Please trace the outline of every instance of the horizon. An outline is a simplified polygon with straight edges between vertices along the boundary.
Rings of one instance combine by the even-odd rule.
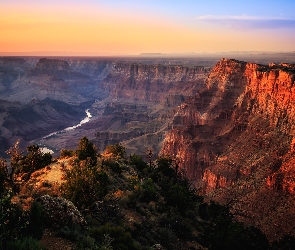
[[[252,51],[289,52],[294,51],[295,38],[294,34],[295,30],[295,2],[287,0],[280,2],[263,0],[258,2],[251,0],[239,3],[230,1],[219,2],[214,0],[204,2],[189,0],[162,1],[148,0],[139,1],[131,0],[99,0],[69,1],[29,0],[25,2],[18,0],[0,2],[0,25],[1,37],[0,41],[1,55],[6,53],[15,54],[45,52],[50,56],[62,52],[70,56],[132,56],[144,53],[180,54],[197,53],[220,53],[224,51]]]
[[[197,58],[203,56],[207,57],[214,56],[227,56],[225,55],[234,56],[249,56],[254,55],[252,56],[267,55],[274,55],[278,54],[295,55],[295,51],[231,51],[209,52],[173,53],[149,52],[144,52],[137,54],[113,54],[103,55],[96,52],[78,52],[56,51],[36,51],[14,52],[0,52],[0,57],[79,57],[114,58],[126,57],[135,58],[154,58],[152,57],[159,58]]]

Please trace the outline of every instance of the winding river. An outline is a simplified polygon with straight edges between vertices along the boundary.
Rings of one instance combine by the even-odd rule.
[[[92,117],[91,112],[90,114],[89,109],[86,109],[85,111],[86,115],[87,116],[76,125],[69,127],[66,128],[62,130],[51,133],[43,137],[37,142],[36,142],[40,147],[41,151],[44,153],[49,153],[53,154],[54,152],[53,150],[48,147],[44,141],[45,140],[49,139],[54,136],[60,134],[66,133],[66,131],[70,131],[75,129],[90,121],[90,120]]]

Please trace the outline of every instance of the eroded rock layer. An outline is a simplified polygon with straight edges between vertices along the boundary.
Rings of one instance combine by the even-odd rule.
[[[261,227],[271,240],[279,238],[282,234],[293,233],[294,222],[290,223],[290,218],[295,216],[295,212],[288,206],[295,203],[293,196],[295,184],[294,173],[294,155],[295,83],[295,65],[285,64],[265,66],[233,60],[223,59],[214,67],[209,76],[206,84],[206,88],[185,102],[178,108],[173,120],[172,130],[167,133],[162,149],[162,154],[168,154],[174,157],[185,174],[202,192],[207,194],[210,198],[229,204],[241,220]],[[278,196],[282,194],[283,203],[274,201],[270,196]],[[286,213],[280,213],[281,209],[286,209]]]
[[[209,68],[203,67],[193,67],[181,66],[144,64],[138,63],[122,62],[118,62],[113,69],[104,80],[102,84],[102,88],[109,89],[111,98],[117,98],[127,100],[147,101],[154,102],[160,102],[165,100],[169,105],[168,95],[176,96],[177,102],[182,102],[181,96],[186,96],[190,95],[200,88],[204,83],[204,78],[209,71]]]

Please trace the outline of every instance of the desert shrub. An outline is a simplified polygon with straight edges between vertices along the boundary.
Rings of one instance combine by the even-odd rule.
[[[97,243],[96,245],[95,239],[94,239],[88,235],[84,237],[80,237],[76,245],[76,249],[79,250],[97,250],[98,248]]]
[[[242,223],[233,220],[232,215],[227,207],[212,202],[212,203],[207,206],[207,218],[210,222],[205,228],[203,232],[202,238],[203,244],[211,249],[269,249],[268,241],[265,235],[259,230],[257,228],[244,226]]]
[[[60,156],[63,157],[70,157],[74,156],[75,153],[74,150],[70,149],[71,150],[66,149],[62,149],[60,152]]]
[[[119,174],[123,173],[122,172],[122,168],[121,168],[119,163],[111,159],[107,159],[109,160],[103,160],[102,165],[109,168],[112,172]]]
[[[50,164],[52,160],[52,157],[50,153],[45,153],[41,152],[41,150],[38,145],[31,145],[26,148],[27,152],[27,154],[23,156],[22,157],[19,164],[19,170],[17,171],[24,173],[28,173],[38,169],[40,169]]]
[[[178,211],[184,212],[185,210],[188,206],[190,201],[190,197],[191,195],[188,189],[185,187],[176,183],[167,191],[165,195],[165,199],[168,205],[171,206],[176,207],[180,210]]]
[[[148,165],[145,161],[143,161],[142,157],[134,154],[132,155],[130,155],[129,160],[130,165],[135,165],[136,167],[139,171],[142,171],[149,166]]]
[[[8,175],[6,165],[4,160],[0,158],[0,198],[7,192],[8,180]]]
[[[61,197],[56,197],[47,195],[43,195],[43,196],[37,198],[36,201],[42,205],[44,211],[45,217],[44,215],[45,219],[46,226],[54,227],[59,228],[65,226],[71,226],[80,225],[83,227],[86,223],[84,218],[81,214],[80,212],[74,204],[70,201]]]
[[[56,231],[56,235],[74,242],[75,241],[79,242],[81,239],[85,237],[83,233],[83,232],[82,228],[78,225],[77,224],[73,224],[71,225],[67,225],[63,226]]]
[[[102,244],[104,239],[105,235],[109,235],[113,240],[111,243],[112,248],[114,249],[129,250],[135,250],[140,249],[135,243],[134,239],[132,237],[130,232],[126,231],[123,227],[119,226],[115,226],[108,224],[106,224],[100,227],[91,229],[90,232],[90,236],[95,239],[95,240],[101,244]]]
[[[103,170],[99,170],[96,166],[86,165],[80,166],[77,162],[71,170],[67,170],[65,180],[67,181],[62,185],[63,194],[66,198],[70,200],[79,208],[87,208],[91,206],[95,202],[102,199],[107,193],[108,189],[109,182],[109,178],[107,174]]]
[[[142,194],[141,201],[148,202],[153,201],[157,201],[158,197],[158,193],[153,182],[151,178],[146,179],[142,185]]]
[[[165,176],[170,178],[174,178],[176,175],[176,171],[173,169],[172,164],[173,163],[172,159],[168,156],[161,156],[156,159],[157,166],[157,172]]]
[[[124,216],[123,215],[119,206],[118,205],[116,200],[106,199],[102,200],[104,201],[98,201],[94,203],[91,207],[92,221],[91,223],[93,223],[93,217],[94,218],[101,224],[99,225],[105,224],[109,222],[114,223],[120,223],[120,222]]]
[[[31,237],[26,237],[21,239],[15,240],[11,240],[13,241],[8,242],[6,249],[21,250],[33,250],[31,249],[38,250],[46,250],[46,249],[38,240]]]
[[[161,227],[156,229],[156,239],[158,243],[159,243],[167,249],[178,249],[176,245],[178,241],[178,238],[175,234],[170,228],[166,227]]]
[[[0,242],[2,245],[8,242],[9,240],[14,239],[19,239],[23,233],[23,230],[26,226],[26,221],[24,217],[21,209],[18,205],[11,203],[12,192],[8,192],[3,196],[1,197],[0,204]]]
[[[126,149],[125,148],[121,143],[119,143],[112,145],[108,145],[106,148],[105,152],[108,153],[110,153],[114,156],[118,158],[124,158],[126,153]]]
[[[192,239],[192,231],[193,227],[192,225],[192,221],[181,215],[177,210],[172,208],[167,212],[162,214],[159,220],[159,223],[161,227],[167,227],[171,229],[179,238],[186,239]]]
[[[25,234],[32,237],[36,239],[41,239],[44,229],[44,220],[45,220],[44,216],[44,212],[43,208],[41,204],[35,201],[31,204],[28,220],[29,223],[28,224],[25,230]]]
[[[96,159],[97,153],[95,147],[93,143],[89,141],[87,137],[84,137],[80,139],[79,143],[78,148],[76,151],[77,156],[79,160],[87,160],[85,159],[90,158],[94,161],[94,166],[96,163]]]

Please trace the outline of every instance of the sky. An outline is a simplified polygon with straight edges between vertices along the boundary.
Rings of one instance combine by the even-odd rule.
[[[295,51],[295,0],[249,0],[245,1],[211,0],[93,0],[0,0],[0,54],[27,53],[58,55],[62,54],[69,55],[107,56],[118,55],[137,55],[141,53],[162,53],[166,54],[207,53],[234,51],[259,51],[286,52]]]

